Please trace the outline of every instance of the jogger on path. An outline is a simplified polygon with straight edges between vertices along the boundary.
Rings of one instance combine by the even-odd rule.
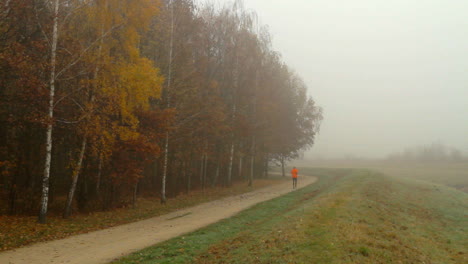
[[[291,173],[293,182],[293,189],[296,189],[297,185],[297,183],[298,171],[296,167],[293,167],[292,171],[291,169]]]

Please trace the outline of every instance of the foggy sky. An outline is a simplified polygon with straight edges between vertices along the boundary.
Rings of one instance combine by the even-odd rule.
[[[267,24],[273,37],[273,47],[281,53],[286,63],[303,77],[309,87],[309,93],[324,110],[324,120],[315,145],[305,156],[311,157],[342,157],[350,155],[358,157],[383,157],[392,152],[398,152],[407,147],[429,144],[437,142],[468,152],[468,1],[464,0],[300,0],[244,0],[245,8],[255,10],[262,24]]]

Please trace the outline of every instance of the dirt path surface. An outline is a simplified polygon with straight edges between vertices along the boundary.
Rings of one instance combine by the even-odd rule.
[[[249,193],[233,196],[183,209],[164,215],[137,222],[85,234],[73,236],[68,238],[33,245],[0,253],[0,263],[5,264],[9,263],[13,264],[72,263],[88,264],[97,263],[108,263],[112,260],[169,239],[195,230],[231,216],[258,203],[274,198],[292,191],[290,180],[283,183],[260,189]],[[315,182],[317,178],[305,176],[298,179],[298,188],[304,187]]]

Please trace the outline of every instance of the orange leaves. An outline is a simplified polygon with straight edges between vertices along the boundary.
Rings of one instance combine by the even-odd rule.
[[[135,184],[143,175],[143,169],[145,165],[154,160],[155,160],[160,152],[160,149],[157,144],[152,143],[149,139],[142,135],[132,139],[119,141],[116,145],[110,162],[113,170],[111,177],[116,184]]]
[[[137,115],[139,120],[139,132],[144,135],[150,140],[156,142],[162,139],[165,135],[165,131],[170,130],[175,116],[175,108],[169,108],[167,109],[153,109],[145,111],[138,111]]]

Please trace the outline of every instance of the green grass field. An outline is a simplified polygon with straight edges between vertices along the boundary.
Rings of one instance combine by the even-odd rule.
[[[378,172],[364,169],[330,169],[310,168],[302,169],[302,173],[319,176],[319,181],[315,184],[270,201],[259,204],[231,218],[181,237],[176,238],[141,251],[119,260],[114,263],[445,263],[468,263],[468,194],[442,185],[386,176]]]

